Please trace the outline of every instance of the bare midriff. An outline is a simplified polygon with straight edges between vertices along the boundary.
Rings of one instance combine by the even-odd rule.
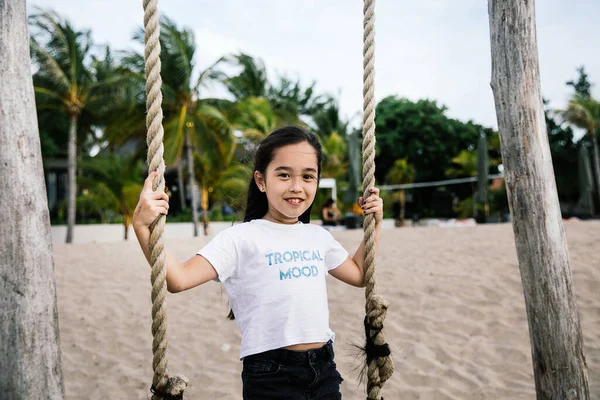
[[[304,343],[283,347],[283,349],[294,351],[304,351],[311,350],[323,347],[326,343],[322,342],[317,342],[313,343]]]

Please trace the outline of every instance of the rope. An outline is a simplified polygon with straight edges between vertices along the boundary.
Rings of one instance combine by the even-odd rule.
[[[168,377],[167,347],[166,288],[166,276],[165,253],[163,235],[166,216],[161,214],[150,227],[151,275],[152,290],[151,295],[152,305],[153,365],[152,400],[182,399],[187,382],[186,378],[181,376]],[[147,114],[146,118],[149,172],[158,170],[159,174],[153,183],[153,191],[164,191],[165,185],[164,175],[165,167],[163,156],[164,151],[163,140],[164,132],[162,124],[163,115],[162,110],[161,76],[160,47],[159,37],[160,33],[159,16],[157,6],[158,0],[143,0],[144,13],[145,45],[146,102]]]
[[[381,296],[377,295],[375,273],[375,255],[376,251],[375,234],[375,220],[373,214],[366,214],[364,223],[365,241],[365,285],[366,311],[365,324],[367,363],[367,400],[382,400],[381,393],[383,385],[393,374],[394,366],[383,331],[383,323],[387,312],[388,304]],[[375,186],[375,107],[374,84],[374,61],[375,33],[374,28],[375,16],[374,12],[375,0],[364,0],[364,6],[363,67],[364,71],[363,80],[363,191],[365,198],[369,196],[369,189]]]

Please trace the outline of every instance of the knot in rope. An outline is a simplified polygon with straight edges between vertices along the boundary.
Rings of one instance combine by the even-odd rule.
[[[188,381],[186,377],[182,375],[175,375],[169,377],[165,386],[164,389],[159,389],[153,386],[149,389],[153,395],[153,399],[156,395],[156,397],[163,400],[183,400],[183,396],[184,392],[188,385]]]
[[[364,319],[366,342],[366,353],[368,365],[377,364],[377,371],[378,379],[382,385],[390,378],[394,370],[394,365],[391,357],[391,351],[385,339],[383,331],[383,323],[386,316],[389,303],[380,295],[375,295],[367,300],[367,314]]]

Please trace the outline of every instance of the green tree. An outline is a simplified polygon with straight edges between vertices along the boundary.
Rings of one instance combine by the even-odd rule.
[[[230,93],[234,96],[235,100],[241,100],[252,97],[266,97],[268,90],[268,82],[266,69],[262,60],[254,58],[247,54],[241,53],[226,57],[227,63],[242,68],[238,75],[233,76],[221,75],[223,82]]]
[[[399,159],[395,161],[393,166],[388,171],[386,178],[386,183],[394,185],[399,184],[406,184],[413,183],[416,172],[414,166],[410,165],[406,159]],[[398,220],[400,226],[404,224],[405,208],[405,189],[400,189],[399,194],[400,209],[399,222]]]
[[[473,177],[477,175],[477,153],[474,151],[462,150],[459,154],[452,159],[452,166],[446,171],[446,175],[451,178],[468,177]]]
[[[337,179],[346,181],[348,180],[347,145],[346,138],[336,131],[334,131],[321,140],[323,151],[323,160],[322,175],[325,177],[332,177]]]
[[[203,211],[203,222],[205,234],[207,234],[208,224],[209,224],[208,215],[209,202],[218,206],[226,202],[232,205],[234,209],[240,210],[244,205],[241,199],[244,199],[252,171],[236,161],[234,155],[234,151],[236,147],[235,141],[222,142],[218,152],[207,152],[200,154],[196,152],[196,159],[195,166],[201,190],[201,207]]]
[[[269,84],[266,97],[272,105],[274,112],[278,117],[280,124],[300,124],[302,116],[311,116],[320,111],[327,101],[320,96],[316,95],[315,88],[316,83],[314,82],[306,88],[303,88],[299,80],[295,80],[285,76],[280,76],[276,85]]]
[[[474,150],[482,127],[471,122],[465,123],[445,116],[446,108],[438,106],[435,101],[425,100],[420,100],[416,103],[406,99],[391,96],[383,99],[376,107],[377,151],[376,161],[378,168],[376,174],[378,180],[382,180],[397,159],[407,159],[408,163],[415,166],[417,172],[415,178],[417,182],[440,180],[444,179],[445,173],[451,166],[453,157],[465,149]],[[491,129],[484,129],[490,137]]]
[[[278,124],[277,117],[270,102],[266,99],[262,97],[247,97],[236,102],[234,107],[229,111],[228,115],[237,130],[241,131],[246,141],[255,145],[277,127]]]
[[[32,59],[37,68],[33,78],[38,108],[42,110],[59,110],[67,117],[69,126],[67,148],[69,189],[66,243],[73,241],[73,228],[75,223],[77,184],[76,179],[78,147],[78,130],[83,120],[88,119],[84,125],[88,128],[82,132],[89,135],[92,131],[93,117],[88,111],[110,101],[103,95],[102,87],[114,82],[114,79],[98,80],[94,70],[98,60],[92,56],[92,40],[89,30],[77,31],[68,21],[51,11],[41,11],[31,16],[32,35],[30,42]]]
[[[269,112],[262,112],[266,115],[274,116],[273,126],[278,126],[286,124],[302,124],[301,117],[312,115],[321,108],[325,101],[315,93],[315,82],[304,89],[299,80],[295,80],[285,75],[279,77],[275,84],[269,82],[265,65],[262,60],[243,53],[232,55],[225,58],[229,64],[239,69],[239,73],[232,75],[221,74],[221,80],[237,102],[243,107],[253,107],[270,108]],[[242,115],[244,110],[239,111]]]
[[[340,115],[340,110],[338,100],[332,97],[327,97],[325,102],[321,103],[319,107],[315,107],[311,116],[314,127],[313,131],[320,137],[323,147],[323,175],[345,181],[349,181],[348,170],[348,122],[343,120]]]
[[[202,89],[222,75],[217,69],[222,60],[218,60],[208,68],[200,72],[198,78],[194,81],[196,46],[193,31],[187,28],[180,28],[170,19],[164,17],[161,23],[161,35],[160,39],[163,86],[162,84],[165,136],[165,161],[170,164],[177,164],[180,168],[179,177],[183,175],[182,167],[184,159],[187,166],[188,189],[191,188],[192,200],[191,208],[195,237],[198,233],[198,200],[196,196],[196,182],[193,152],[212,152],[214,148],[210,145],[201,147],[197,139],[203,135],[215,137],[215,128],[222,134],[232,135],[229,122],[218,106],[226,103],[202,97]],[[134,71],[141,75],[144,66],[143,55],[133,54],[125,60],[125,64]],[[134,38],[143,44],[143,32],[139,31]]]
[[[592,84],[589,82],[587,72],[586,74],[584,66],[582,66],[577,69],[578,73],[578,80],[571,80],[566,82],[567,86],[571,86],[575,91],[575,93],[583,97],[591,97],[591,90]]]
[[[549,144],[559,199],[564,203],[574,204],[577,200],[579,196],[579,190],[577,168],[574,166],[578,156],[578,144],[574,142],[574,134],[572,128],[558,121],[553,117],[553,112],[549,107],[549,102],[544,99],[545,111],[545,117],[548,134]]]
[[[136,206],[143,186],[141,182],[143,178],[144,164],[136,159],[129,159],[113,154],[105,154],[90,158],[85,158],[82,163],[83,176],[81,180],[84,190],[79,200],[84,203],[98,203],[105,211],[107,207],[122,216],[124,228],[124,239],[128,241],[128,233]]]
[[[591,138],[594,169],[596,180],[596,194],[600,200],[600,155],[599,155],[597,135],[600,129],[600,103],[590,96],[586,97],[576,93],[569,102],[567,109],[559,112],[568,122],[575,126],[586,130],[588,136]]]

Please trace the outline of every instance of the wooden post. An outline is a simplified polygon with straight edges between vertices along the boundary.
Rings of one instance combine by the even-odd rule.
[[[535,25],[535,6],[533,0],[489,0],[489,6],[492,64],[492,87],[494,94],[508,197],[528,319],[536,390],[538,400],[589,400],[587,368],[583,350],[583,342],[573,288],[568,252],[561,217],[544,116],[539,75],[538,54]]]
[[[4,399],[24,400],[29,399],[62,399],[64,395],[63,377],[61,367],[58,319],[49,215],[43,171],[33,86],[31,74],[25,0],[0,0],[0,114],[0,203],[2,210],[0,221],[0,396]]]

